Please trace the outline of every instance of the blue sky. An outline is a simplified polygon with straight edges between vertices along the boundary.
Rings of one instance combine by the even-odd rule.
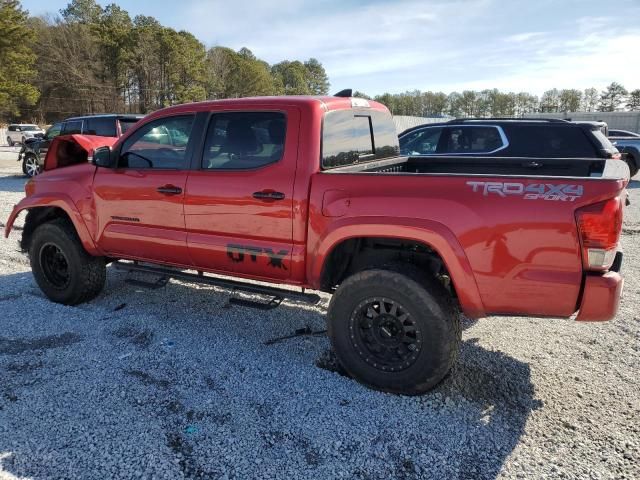
[[[388,91],[394,93],[416,89],[448,92],[469,89],[498,88],[505,91],[527,91],[538,94],[550,88],[603,88],[614,80],[631,89],[640,88],[640,0],[398,0],[394,1],[322,0],[309,1],[295,0],[121,0],[116,2],[133,16],[140,14],[154,16],[165,25],[193,32],[207,47],[222,45],[237,49],[247,46],[259,57],[273,63],[286,59],[304,59],[315,57],[322,62],[329,75],[333,90],[352,88],[374,95]],[[44,0],[24,0],[22,5],[34,15],[55,13],[66,5],[68,1]]]

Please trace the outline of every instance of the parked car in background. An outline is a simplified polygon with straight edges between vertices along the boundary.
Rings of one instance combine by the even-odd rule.
[[[609,130],[609,139],[616,148],[620,151],[630,170],[631,177],[635,176],[638,172],[640,168],[640,135],[635,133],[622,130]]]
[[[44,135],[45,132],[38,125],[32,124],[10,124],[7,129],[7,142],[9,146],[13,146],[16,143],[24,144],[27,139],[29,139]]]
[[[519,157],[556,158],[615,158],[619,153],[603,133],[600,126],[593,123],[577,123],[556,119],[460,119],[414,127],[403,132],[399,136],[401,154],[411,156],[438,156]],[[545,163],[538,160],[529,164],[532,169],[543,168]]]
[[[636,138],[640,139],[640,134],[625,130],[622,130],[612,129],[610,130],[609,131],[609,137],[622,138],[620,137],[631,138]]]
[[[61,133],[62,123],[56,123],[48,128],[43,137],[38,137],[26,140],[23,144],[18,156],[18,162],[22,162],[22,170],[25,175],[32,177],[38,174],[43,170],[39,159],[45,155],[51,140]]]
[[[56,124],[49,128],[43,138],[39,138],[32,141],[27,140],[23,145],[17,160],[22,163],[23,174],[32,177],[42,172],[45,156],[52,139],[59,135],[79,134],[118,138],[124,133],[143,116],[130,114],[105,114],[103,115],[93,115],[78,117],[73,117]]]

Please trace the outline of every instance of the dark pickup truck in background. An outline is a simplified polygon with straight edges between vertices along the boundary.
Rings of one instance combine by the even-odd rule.
[[[5,226],[8,237],[18,214],[27,212],[21,242],[38,285],[52,301],[73,305],[92,300],[103,290],[108,263],[116,268],[156,275],[159,281],[172,277],[266,295],[266,303],[244,300],[242,305],[271,309],[286,297],[309,301],[319,300],[308,288],[333,294],[328,309],[328,332],[339,362],[352,377],[371,387],[397,393],[418,394],[429,390],[447,374],[456,358],[461,338],[459,310],[471,319],[496,314],[553,317],[572,317],[580,321],[604,321],[615,317],[622,289],[620,238],[624,195],[630,174],[625,163],[584,149],[585,158],[464,156],[464,149],[435,157],[399,157],[398,137],[389,110],[378,103],[357,98],[300,96],[233,99],[175,106],[149,114],[110,147],[101,147],[104,138],[79,135],[57,136],[47,154],[44,173],[26,182],[26,197],[14,208]],[[493,145],[485,135],[484,148],[507,150],[517,137],[508,144],[511,122],[462,123],[462,127],[493,132]],[[472,148],[476,131],[455,133],[462,128],[456,123],[437,127],[449,143],[468,148],[461,136],[469,134]],[[590,133],[579,127],[557,123],[579,138]],[[531,122],[532,129],[553,124]]]

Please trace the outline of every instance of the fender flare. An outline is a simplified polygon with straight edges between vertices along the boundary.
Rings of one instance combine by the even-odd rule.
[[[70,219],[74,227],[83,246],[88,253],[95,256],[102,256],[103,252],[98,248],[90,234],[85,222],[77,208],[68,195],[61,193],[56,193],[55,196],[49,194],[41,196],[36,195],[24,198],[13,209],[7,221],[5,228],[5,239],[9,236],[18,215],[23,211],[40,207],[52,207],[61,209]]]
[[[479,318],[487,316],[473,271],[465,253],[456,236],[445,225],[431,220],[395,217],[351,217],[338,220],[318,239],[313,251],[313,259],[308,264],[307,278],[313,279],[313,288],[318,288],[325,264],[334,248],[344,240],[360,237],[381,237],[401,239],[422,243],[435,251],[442,259],[450,275],[464,313],[471,318]]]

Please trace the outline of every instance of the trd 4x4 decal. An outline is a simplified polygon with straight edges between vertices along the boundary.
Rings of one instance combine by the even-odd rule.
[[[288,255],[289,251],[285,250],[280,250],[279,252],[275,253],[272,249],[253,246],[247,246],[232,244],[227,244],[227,256],[235,263],[243,263],[247,254],[253,263],[257,262],[258,255],[266,255],[269,260],[267,265],[279,269],[288,270],[284,262],[284,258]]]
[[[494,194],[503,197],[516,195],[521,196],[526,200],[535,200],[564,201],[573,202],[582,196],[584,192],[583,186],[574,184],[559,184],[559,185],[539,183],[527,185],[517,182],[492,182],[468,181],[467,184],[472,187],[473,192],[481,192],[485,197]]]

